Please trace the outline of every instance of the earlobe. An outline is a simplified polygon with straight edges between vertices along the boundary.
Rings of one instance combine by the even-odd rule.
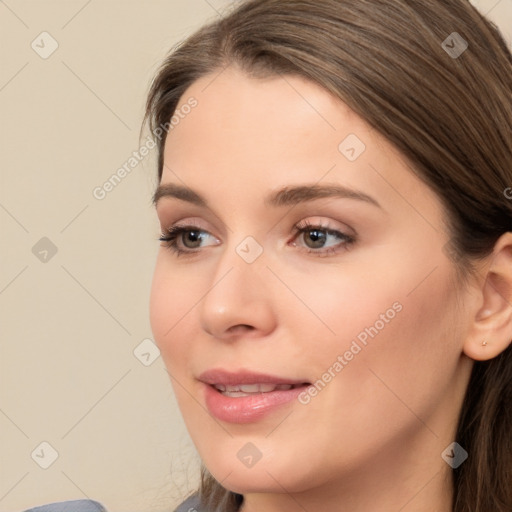
[[[488,263],[485,267],[481,290],[482,303],[474,318],[470,331],[465,341],[463,349],[464,353],[472,359],[479,361],[489,360],[497,356],[510,345],[512,338],[512,232],[507,232],[500,237],[496,243],[492,254],[488,256]]]
[[[496,341],[492,339],[485,339],[478,343],[478,340],[468,338],[464,346],[464,354],[474,360],[479,361],[486,361],[496,357],[510,346],[510,341],[504,343],[500,340]]]

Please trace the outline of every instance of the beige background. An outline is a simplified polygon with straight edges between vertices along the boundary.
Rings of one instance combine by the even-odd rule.
[[[0,0],[0,138],[1,144],[0,185],[0,512],[14,512],[49,502],[89,497],[103,503],[110,512],[146,512],[171,510],[198,484],[199,460],[182,422],[162,360],[154,351],[148,316],[148,299],[159,231],[149,198],[156,183],[154,155],[146,157],[101,201],[92,192],[110,178],[140,147],[138,138],[146,92],[154,71],[171,46],[233,2],[226,0],[59,0]],[[512,39],[512,0],[480,0],[473,2],[499,24],[510,43]],[[59,48],[46,59],[42,58],[55,44]],[[52,463],[52,449],[59,455],[46,470],[42,466]]]

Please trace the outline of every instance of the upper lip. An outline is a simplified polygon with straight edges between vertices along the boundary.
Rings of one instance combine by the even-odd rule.
[[[217,368],[208,370],[200,374],[198,380],[211,385],[219,384],[231,386],[242,384],[259,384],[263,383],[276,384],[305,384],[308,382],[304,379],[296,379],[283,377],[245,370],[239,370],[235,372],[232,372],[222,369]]]

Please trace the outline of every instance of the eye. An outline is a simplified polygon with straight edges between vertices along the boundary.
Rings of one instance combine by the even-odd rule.
[[[328,226],[310,224],[307,220],[294,226],[295,234],[293,246],[297,246],[296,240],[302,240],[304,244],[302,247],[309,253],[324,256],[336,253],[351,246],[355,241],[354,237],[333,229]]]
[[[210,237],[214,238],[211,234],[194,226],[174,226],[165,230],[165,232],[160,236],[159,241],[164,242],[164,246],[178,255],[197,252],[198,249],[204,246],[200,244]],[[216,243],[219,240],[214,239]],[[214,243],[208,245],[216,245]]]
[[[295,235],[291,246],[300,247],[308,253],[314,254],[318,256],[324,256],[337,253],[342,250],[345,250],[355,242],[355,238],[340,231],[333,229],[328,226],[311,224],[308,220],[294,226],[294,231]],[[178,256],[197,253],[202,248],[209,245],[216,245],[221,242],[207,231],[203,230],[196,226],[191,225],[183,226],[178,225],[166,229],[164,233],[160,236],[159,241],[164,242],[164,247],[169,249]],[[297,240],[302,240],[302,244],[298,244]],[[212,239],[212,243],[207,243],[210,238]]]

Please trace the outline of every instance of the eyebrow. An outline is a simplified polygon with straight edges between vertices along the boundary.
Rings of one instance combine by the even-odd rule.
[[[382,209],[382,207],[376,199],[362,192],[344,186],[332,184],[333,185],[305,185],[285,187],[273,193],[265,199],[264,203],[266,206],[277,207],[292,206],[302,203],[324,198],[341,198],[357,200],[371,204]],[[173,198],[188,202],[201,207],[208,207],[207,201],[198,193],[189,187],[177,184],[166,184],[159,185],[153,196],[153,203],[156,207],[161,198]]]

